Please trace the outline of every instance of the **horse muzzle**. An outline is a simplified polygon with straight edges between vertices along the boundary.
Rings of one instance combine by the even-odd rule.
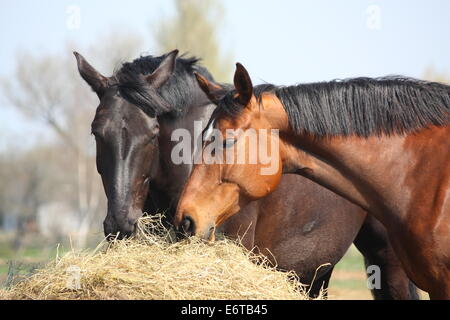
[[[122,239],[130,237],[136,232],[137,224],[137,218],[121,217],[117,218],[113,215],[108,213],[103,223],[104,229],[104,233],[108,240],[109,241],[116,239]]]
[[[204,240],[210,241],[214,241],[215,237],[215,229],[214,224],[209,224],[204,228],[198,228],[197,224],[196,224],[194,219],[189,215],[185,214],[183,218],[177,227],[178,233],[178,238],[180,239],[192,236],[196,236]]]

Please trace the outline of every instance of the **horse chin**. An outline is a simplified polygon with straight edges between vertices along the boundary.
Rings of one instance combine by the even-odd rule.
[[[120,240],[125,238],[129,238],[133,236],[136,232],[137,228],[137,222],[139,218],[143,215],[142,210],[138,210],[132,209],[127,215],[121,214],[123,215],[114,216],[114,214],[108,213],[103,223],[104,227],[104,231],[105,235],[109,241],[116,239]]]
[[[119,240],[123,240],[123,239],[132,237],[136,232],[137,227],[137,223],[133,225],[122,226],[113,230],[109,230],[105,228],[105,234],[106,238],[108,241]]]
[[[196,236],[209,243],[211,243],[215,241],[215,233],[216,229],[214,225],[210,225],[209,227],[205,228],[203,232],[195,234]]]

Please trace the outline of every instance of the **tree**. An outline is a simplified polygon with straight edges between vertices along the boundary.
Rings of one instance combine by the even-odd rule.
[[[215,0],[175,0],[176,14],[172,17],[159,23],[154,32],[157,48],[160,52],[167,52],[177,48],[181,53],[186,52],[201,58],[203,63],[217,80],[222,82],[231,81],[232,61],[230,54],[223,55],[219,41],[219,29],[223,22],[224,10],[220,3]]]
[[[432,66],[430,66],[426,68],[423,74],[423,78],[430,81],[441,82],[441,83],[450,84],[450,80],[449,76],[445,73],[436,71],[434,67]]]
[[[50,149],[56,151],[52,170],[47,170],[45,176],[36,175],[48,159],[48,153],[32,159],[36,165],[30,167],[30,174],[23,175],[23,179],[29,179],[20,185],[14,179],[14,174],[2,183],[23,190],[26,194],[14,204],[22,211],[23,207],[20,202],[25,198],[32,198],[33,202],[28,201],[32,209],[30,214],[36,214],[39,205],[44,202],[63,201],[69,204],[79,216],[80,224],[76,231],[75,245],[84,248],[89,230],[93,224],[99,225],[99,220],[104,219],[105,211],[99,209],[104,206],[104,191],[95,167],[95,143],[90,133],[90,124],[93,118],[98,101],[97,97],[79,76],[72,50],[82,51],[98,69],[108,75],[124,61],[134,58],[140,51],[142,42],[137,38],[118,33],[97,41],[102,45],[83,51],[75,45],[70,45],[62,56],[37,56],[28,53],[18,56],[14,74],[1,82],[1,88],[11,105],[34,121],[39,121],[55,134],[55,142]],[[58,190],[49,198],[44,199],[44,194],[38,192],[43,178],[52,185],[58,186]],[[36,151],[45,146],[35,146]]]

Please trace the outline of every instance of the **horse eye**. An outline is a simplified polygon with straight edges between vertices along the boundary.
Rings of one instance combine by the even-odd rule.
[[[223,144],[223,148],[228,148],[232,146],[236,143],[236,140],[234,139],[227,139],[225,140],[224,140]]]

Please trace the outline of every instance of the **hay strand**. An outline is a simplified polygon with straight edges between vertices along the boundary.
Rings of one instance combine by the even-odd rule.
[[[235,242],[225,239],[210,244],[195,238],[190,238],[180,242],[173,242],[169,232],[161,223],[161,216],[142,218],[139,223],[137,235],[133,239],[117,241],[112,243],[102,242],[95,250],[78,252],[72,251],[56,259],[30,277],[20,282],[11,288],[0,291],[0,299],[186,299],[308,299],[305,290],[293,273],[280,272],[271,267],[267,260],[248,251]]]

